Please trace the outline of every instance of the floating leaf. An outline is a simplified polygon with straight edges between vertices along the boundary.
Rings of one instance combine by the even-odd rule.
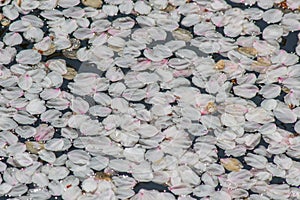
[[[26,150],[31,153],[36,154],[38,154],[39,151],[43,149],[44,149],[44,144],[40,142],[35,142],[27,141],[26,143],[25,141],[26,146]]]
[[[76,69],[69,67],[67,67],[67,74],[66,72],[63,76],[63,78],[69,80],[73,80],[74,78],[77,74],[77,73]]]
[[[225,159],[220,159],[220,161],[222,165],[226,170],[233,171],[239,171],[242,167],[243,169],[243,166],[239,160],[234,158],[223,158]]]

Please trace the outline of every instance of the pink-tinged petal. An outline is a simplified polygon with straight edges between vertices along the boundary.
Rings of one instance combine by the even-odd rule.
[[[70,109],[75,112],[78,113],[83,114],[87,112],[89,108],[89,103],[80,97],[77,97],[71,100],[71,102]]]
[[[45,124],[42,124],[37,127],[35,136],[34,136],[36,141],[45,141],[51,139],[54,135],[55,130],[54,129],[52,126],[49,126]]]
[[[287,106],[280,104],[274,109],[274,111],[273,112],[275,117],[279,120],[284,123],[292,123],[296,122],[297,118],[297,115]]]
[[[33,80],[31,76],[30,75],[26,73],[27,74],[25,74],[20,77],[19,76],[18,85],[19,87],[24,90],[28,90],[32,85],[33,84]]]
[[[273,118],[272,113],[267,111],[262,108],[254,108],[256,109],[252,109],[247,113],[246,113],[245,117],[248,121],[252,121],[254,122],[263,124],[275,121],[274,116]]]
[[[233,88],[234,94],[242,97],[247,98],[249,99],[254,97],[259,90],[257,86],[249,84],[241,84],[243,85],[234,86]]]
[[[23,50],[19,52],[16,56],[16,61],[21,64],[36,64],[41,61],[41,56],[37,51],[28,49],[29,50]]]

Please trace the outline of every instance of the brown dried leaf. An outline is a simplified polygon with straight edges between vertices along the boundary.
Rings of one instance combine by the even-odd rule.
[[[1,25],[4,26],[6,26],[10,25],[11,22],[12,21],[6,18],[3,18],[1,21]]]
[[[247,56],[252,57],[256,57],[258,53],[258,52],[255,48],[251,47],[240,47],[236,50],[239,50],[237,51]]]
[[[95,175],[95,179],[99,180],[112,181],[111,176],[111,174],[103,172],[96,172]]]
[[[285,86],[282,86],[282,91],[286,93],[289,93],[290,91],[290,89]]]
[[[102,0],[82,0],[82,3],[83,5],[95,8],[100,8],[102,6],[103,2]]]
[[[264,57],[259,57],[257,58],[257,62],[258,62],[263,65],[268,66],[272,65],[271,64],[271,62],[268,58]]]
[[[169,12],[174,11],[176,8],[177,7],[169,3],[166,8],[162,9],[162,11]]]
[[[36,142],[26,141],[25,143],[27,151],[34,154],[38,154],[38,152],[44,149],[44,144],[40,142]]]
[[[182,40],[187,42],[191,40],[193,38],[192,33],[187,30],[180,28],[177,29],[172,32],[173,37],[178,40]]]
[[[118,52],[122,51],[124,49],[121,47],[117,47],[112,45],[108,45],[108,47],[112,49],[113,51]]]
[[[76,75],[77,75],[77,71],[73,68],[69,67],[67,67],[67,73],[63,75],[63,78],[69,80],[73,80]]]
[[[63,55],[68,58],[73,59],[77,59],[77,50],[73,50],[66,49],[62,50]]]
[[[48,56],[52,54],[56,51],[56,48],[54,44],[51,44],[51,47],[47,50],[42,52],[42,55]]]
[[[205,108],[209,113],[211,113],[215,111],[216,111],[217,108],[215,104],[213,103],[215,102],[208,102],[208,103]]]
[[[215,64],[215,68],[218,70],[223,70],[225,67],[225,61],[224,60],[220,60]]]
[[[243,166],[241,162],[237,159],[233,158],[223,158],[225,159],[220,159],[222,165],[226,170],[231,171],[239,171],[242,167],[243,169]]]

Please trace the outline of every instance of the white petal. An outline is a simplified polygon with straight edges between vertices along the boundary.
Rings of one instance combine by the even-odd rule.
[[[241,84],[243,85],[234,86],[233,88],[234,94],[235,94],[242,97],[246,98],[250,98],[249,99],[254,97],[259,90],[257,86],[249,84]]]
[[[32,77],[28,74],[27,73],[23,75],[19,78],[18,82],[18,86],[22,89],[25,90],[28,90],[32,85],[33,81]]]
[[[81,28],[77,29],[73,34],[75,38],[76,36],[76,38],[81,40],[88,39],[92,38],[94,35],[94,33],[88,28]]]
[[[43,140],[43,141],[51,139],[53,136],[55,131],[53,127],[51,126],[46,125],[48,124],[42,124],[38,126],[36,132],[35,139],[36,141],[40,141]]]
[[[296,0],[287,0],[286,2],[289,9],[290,9],[294,10],[299,8],[300,6],[300,2]]]
[[[146,92],[144,90],[140,89],[127,89],[123,92],[122,96],[126,99],[130,101],[140,101],[146,97]]]
[[[58,87],[57,89],[45,89],[40,93],[40,97],[44,100],[48,100],[57,98],[61,93],[61,91]]]
[[[128,172],[130,169],[131,162],[130,162],[126,160],[118,159],[114,159],[110,161],[109,165],[111,168],[120,172]]]
[[[268,112],[262,108],[254,108],[256,109],[251,109],[245,116],[245,117],[248,121],[252,121],[258,123],[264,124],[266,123],[273,122],[274,120],[274,119],[270,112]]]
[[[17,153],[16,155],[15,153],[14,159],[17,163],[23,167],[26,167],[32,164],[33,163],[33,159],[29,156],[31,155],[27,153]]]
[[[199,15],[195,14],[189,14],[183,18],[181,22],[183,26],[184,25],[186,27],[190,27],[196,25],[197,27],[196,23],[197,25],[200,21],[200,19]],[[199,35],[201,34],[197,34],[195,31],[195,34]]]
[[[42,40],[44,35],[44,32],[39,28],[31,27],[27,29],[23,34],[24,38],[30,41],[34,42],[38,42]]]
[[[153,27],[155,24],[155,20],[153,18],[146,16],[137,16],[136,20],[138,24],[142,27],[146,26],[151,27]]]
[[[48,178],[52,180],[59,180],[64,178],[69,174],[69,170],[65,167],[51,167],[49,171],[49,173]]]
[[[266,110],[270,111],[274,109],[275,109],[275,108],[277,105],[277,101],[274,99],[266,99],[261,103],[261,107],[265,109]]]
[[[279,155],[276,155],[274,158],[274,163],[279,167],[282,169],[288,170],[289,169],[290,169],[293,164],[293,163],[292,159],[283,154]]]
[[[7,17],[7,18],[11,20],[15,20],[17,17],[18,19],[19,13],[17,9],[14,5],[8,5],[3,7],[2,6],[3,11],[3,15]],[[10,1],[6,1],[7,3]]]
[[[166,40],[167,36],[166,30],[165,32],[164,30],[157,28],[153,27],[149,29],[148,28],[148,33],[152,38],[155,41],[162,40]]]
[[[103,106],[107,106],[111,104],[111,97],[104,93],[96,93],[93,98],[97,103],[103,105]]]
[[[16,56],[16,61],[21,64],[33,64],[31,65],[39,63],[41,59],[41,56],[37,51],[28,49],[29,50],[23,50],[19,52]]]
[[[39,187],[43,187],[48,186],[49,182],[49,181],[46,175],[42,173],[34,173],[34,176],[33,174],[32,179],[33,183],[37,184]]]
[[[31,115],[27,112],[23,111],[19,111],[18,113],[14,115],[13,119],[19,123],[22,124],[30,124],[34,123],[37,119]],[[0,124],[1,124],[1,120],[0,119]],[[1,128],[1,125],[0,126]]]
[[[0,161],[0,171],[2,172],[6,170],[7,166],[6,164]]]
[[[294,126],[294,130],[298,133],[300,133],[300,121],[298,120]]]
[[[55,154],[53,152],[49,151],[42,149],[44,150],[41,150],[38,152],[39,156],[40,159],[48,163],[52,163],[51,164],[55,162],[56,158]]]
[[[169,187],[169,189],[173,194],[178,195],[186,195],[192,193],[192,187],[188,185],[184,185],[184,184],[182,185],[176,185]]]
[[[15,121],[10,118],[5,117],[1,117],[0,120],[0,129],[2,130],[6,130],[15,129],[18,125]]]
[[[109,95],[113,97],[117,97],[121,96],[121,95],[124,91],[126,88],[126,86],[121,82],[115,82],[117,83],[113,83],[109,86],[108,91]],[[117,101],[117,105],[118,104],[121,102]],[[119,98],[116,99],[120,100]],[[124,105],[127,103],[125,102],[126,103],[122,105]],[[113,99],[112,102],[113,104]],[[122,101],[121,103],[123,103]]]
[[[45,149],[51,151],[61,151],[63,149],[64,145],[64,141],[65,140],[56,138],[48,141],[47,142],[45,145]]]
[[[265,9],[266,10],[273,7],[274,3],[274,1],[272,0],[258,0],[257,3],[259,7]]]
[[[268,23],[274,23],[278,22],[282,19],[282,15],[283,15],[282,11],[278,9],[270,9],[266,11],[265,11],[263,15],[263,20]]]
[[[73,150],[68,153],[68,157],[73,163],[78,164],[87,164],[89,161],[91,157],[90,156],[87,152],[80,150]]]
[[[145,161],[137,165],[132,168],[132,175],[137,181],[146,182],[151,181],[153,177],[153,175],[152,171],[151,166],[148,162]]]
[[[173,31],[179,27],[178,23],[175,20],[171,19],[159,19],[158,18],[157,23],[159,26],[161,28],[167,31]]]
[[[33,137],[36,133],[36,129],[34,127],[28,126],[18,126],[15,130],[16,133],[23,138],[27,139],[28,138]]]
[[[296,49],[295,49],[298,56],[300,56],[300,45],[299,43],[296,47]]]
[[[178,169],[180,176],[183,182],[184,183],[194,185],[199,185],[200,181],[201,181],[200,178],[193,170],[186,166],[180,166]]]
[[[26,111],[33,115],[37,114],[41,114],[45,112],[46,110],[45,102],[41,100],[37,99],[34,99],[29,102],[29,103],[26,107]]]
[[[267,163],[268,163],[268,160],[263,156],[250,153],[249,152],[245,158],[244,158],[247,164],[255,168],[259,169],[263,169],[265,168]]]
[[[292,123],[296,122],[297,118],[296,114],[290,109],[286,106],[282,105],[278,105],[274,110],[273,112],[276,118],[282,122],[285,123]]]
[[[129,1],[124,1],[126,2],[122,2],[119,6],[119,9],[121,13],[126,14],[132,13],[131,12],[133,8],[133,2]]]
[[[154,126],[147,124],[141,124],[140,128],[136,131],[144,138],[147,138],[155,136],[157,133],[158,135],[158,129]]]
[[[78,113],[82,114],[86,113],[89,109],[89,103],[80,97],[76,97],[76,98],[71,100],[71,102],[70,109],[75,112]]]
[[[12,188],[13,188],[10,184],[3,182],[5,183],[0,184],[0,195],[4,195],[8,193],[8,191],[9,193]]]
[[[57,59],[53,60],[49,60],[46,62],[46,66],[53,71],[55,71],[62,75],[67,73],[66,61],[61,59]]]
[[[109,163],[109,159],[107,157],[101,156],[97,156],[92,158],[91,159],[89,165],[92,169],[99,171],[100,171],[106,167],[107,167],[108,163]]]
[[[97,106],[93,106],[89,108],[89,113],[92,115],[101,117],[105,117],[109,115],[112,111],[110,108],[101,106],[99,105],[95,105]]]
[[[279,85],[271,84],[267,84],[269,85],[264,85],[259,92],[259,93],[263,95],[264,98],[275,98],[279,95],[281,91],[281,87]]]
[[[58,5],[64,8],[66,8],[73,7],[79,4],[80,2],[80,0],[60,0],[58,3]]]
[[[22,43],[22,36],[18,33],[15,32],[11,32],[6,34],[5,35],[3,38],[4,43],[9,46],[14,46]]]
[[[227,25],[224,28],[224,32],[226,36],[232,37],[236,37],[240,35],[242,31],[242,26],[239,24],[235,24],[231,23]]]
[[[0,64],[9,64],[12,60],[16,54],[16,50],[15,48],[7,47],[4,49],[0,49]]]
[[[85,179],[82,183],[82,189],[87,192],[94,192],[97,188],[97,181],[95,179],[89,178],[87,179]]]
[[[35,9],[39,6],[39,2],[38,1],[24,0],[23,2],[22,0],[21,7],[23,10],[31,10]]]
[[[276,40],[280,38],[283,34],[283,28],[281,26],[277,25],[269,25],[271,26],[267,26],[263,31],[263,38],[266,40]]]
[[[200,197],[211,196],[215,191],[213,187],[208,185],[200,185],[193,190],[193,194],[197,196],[198,197]]]
[[[140,14],[145,15],[149,14],[151,10],[151,7],[148,5],[143,1],[137,1],[134,5],[134,10]]]
[[[105,75],[110,81],[115,82],[120,80],[123,79],[124,75],[124,74],[120,68],[113,67],[111,68],[110,68],[107,70]]]
[[[118,7],[113,5],[106,5],[108,4],[102,6],[102,8],[103,12],[109,16],[113,16],[117,15],[118,11]]]
[[[211,200],[230,200],[232,199],[231,195],[227,193],[224,191],[218,191],[216,192],[211,196]]]

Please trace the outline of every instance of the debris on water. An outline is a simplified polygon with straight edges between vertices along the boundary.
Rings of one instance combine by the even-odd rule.
[[[192,33],[190,31],[180,28],[178,28],[172,32],[173,37],[178,40],[182,40],[187,42],[191,40],[193,37]]]
[[[225,61],[224,60],[220,60],[215,64],[215,68],[218,70],[223,70],[225,67]]]
[[[1,25],[5,27],[10,25],[11,22],[12,21],[6,18],[2,18],[1,21]]]
[[[67,67],[67,73],[63,75],[63,78],[67,80],[73,80],[76,75],[77,75],[77,71],[73,68],[69,67]]]
[[[223,158],[221,159],[220,160],[220,161],[222,165],[225,169],[229,171],[233,171],[235,172],[240,171],[243,167],[242,163],[237,159],[235,158]]]
[[[101,7],[103,3],[102,0],[81,0],[81,1],[83,5],[95,8],[100,8]]]
[[[26,146],[26,150],[31,153],[36,154],[38,154],[38,152],[44,149],[44,144],[41,142],[34,142],[29,141],[25,142]]]
[[[99,180],[112,181],[111,176],[112,175],[104,172],[96,172],[95,175],[95,179]]]
[[[256,57],[258,54],[258,52],[255,48],[251,47],[239,47],[238,50],[239,52],[250,57]]]

